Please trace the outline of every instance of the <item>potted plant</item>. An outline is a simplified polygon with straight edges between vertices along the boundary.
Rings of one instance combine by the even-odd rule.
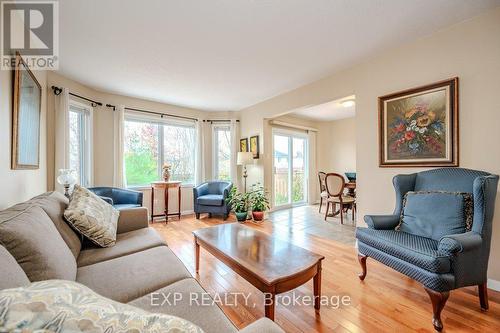
[[[252,211],[252,214],[254,221],[262,221],[264,217],[264,213],[270,206],[268,196],[268,192],[259,184],[253,185],[250,193],[249,194],[249,199]]]
[[[238,222],[242,222],[246,221],[248,212],[248,194],[239,192],[236,187],[232,187],[231,191],[227,199],[227,203],[231,206],[231,209],[235,212]]]

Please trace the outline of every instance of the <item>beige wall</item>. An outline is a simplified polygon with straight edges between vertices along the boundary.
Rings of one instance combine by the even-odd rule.
[[[318,123],[318,169],[325,172],[335,172],[344,175],[345,172],[356,172],[356,122],[354,117],[344,119]]]
[[[47,172],[46,150],[47,146],[46,139],[46,104],[47,100],[46,77],[46,72],[37,70],[34,74],[42,87],[41,106],[40,133],[40,167],[36,170],[11,170],[11,138],[13,79],[12,71],[0,70],[0,85],[1,89],[0,98],[0,209],[2,209],[19,202],[24,201],[47,190],[47,180],[45,176]]]
[[[319,104],[352,94],[356,95],[356,135],[357,141],[356,164],[358,179],[358,224],[363,225],[361,217],[365,215],[391,212],[394,207],[394,193],[391,183],[392,177],[397,174],[422,171],[422,168],[378,168],[377,124],[378,120],[377,103],[378,96],[456,76],[460,77],[460,166],[469,168],[480,169],[500,174],[500,133],[498,129],[500,122],[500,100],[497,95],[500,90],[500,7],[483,15],[450,27],[446,29],[379,55],[366,62],[285,94],[276,97],[241,111],[242,133],[263,133],[263,118],[269,118],[302,107]],[[500,281],[500,194],[497,198],[497,211],[494,218],[493,235],[489,277]],[[264,168],[253,168],[251,175],[254,180],[264,180]]]
[[[201,119],[222,119],[231,116],[235,117],[238,113],[230,114],[223,112],[219,113],[213,112],[208,113],[198,110],[118,95],[101,92],[55,73],[49,73],[47,80],[47,86],[56,86],[69,88],[71,92],[99,101],[105,104],[119,105],[179,115]],[[114,159],[113,130],[113,112],[111,108],[96,106],[94,110],[93,137],[94,143],[93,154],[94,162],[94,186],[112,186],[113,182]],[[48,145],[47,174],[48,189],[54,189],[54,171],[55,148],[54,125],[55,121],[54,114],[54,96],[51,92],[47,98],[48,102],[47,113],[47,141]],[[182,187],[182,194],[181,211],[188,213],[193,210],[192,193],[192,187]],[[209,164],[211,160],[211,132],[207,129],[206,134],[207,143],[204,153],[207,158],[206,168],[212,168]],[[151,189],[141,189],[144,193],[144,206],[150,207]],[[169,204],[171,211],[177,211],[177,196],[172,194]],[[211,179],[211,174],[207,177]]]

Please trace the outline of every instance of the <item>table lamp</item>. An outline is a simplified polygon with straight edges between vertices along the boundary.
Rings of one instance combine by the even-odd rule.
[[[64,195],[69,199],[70,197],[69,192],[69,188],[76,182],[76,178],[74,175],[74,170],[70,169],[59,169],[59,176],[57,177],[57,181],[59,184],[64,186]]]
[[[237,165],[240,165],[244,167],[243,171],[244,183],[244,190],[246,194],[247,180],[247,176],[248,178],[247,171],[247,167],[245,167],[249,164],[253,164],[253,153],[251,152],[238,152],[237,155]]]

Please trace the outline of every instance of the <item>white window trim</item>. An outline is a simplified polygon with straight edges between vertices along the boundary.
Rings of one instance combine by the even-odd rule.
[[[81,109],[85,113],[84,118],[83,148],[84,152],[84,162],[83,160],[85,175],[87,180],[87,184],[80,184],[85,187],[90,187],[94,185],[94,180],[93,145],[93,108],[91,106],[72,99],[70,99],[69,104],[71,112],[71,106],[77,109]]]
[[[212,177],[214,180],[218,180],[218,171],[219,166],[218,151],[218,146],[217,129],[220,128],[224,128],[228,130],[229,130],[231,138],[230,140],[230,144],[231,145],[231,141],[234,134],[232,133],[230,124],[213,124],[212,127]],[[230,164],[233,163],[233,154],[230,154]],[[230,151],[231,150],[231,146],[230,145]]]
[[[125,114],[125,122],[129,121],[160,125],[182,126],[187,127],[193,127],[195,131],[195,135],[199,135],[194,121],[184,120],[180,120],[167,116],[160,118],[157,116],[146,115],[128,111]],[[161,179],[162,169],[164,162],[163,150],[164,146],[164,133],[163,129],[158,128],[158,154],[159,158],[157,172],[159,179]],[[130,189],[140,190],[144,190],[150,188],[150,184],[143,184],[142,185],[138,185],[126,186]],[[194,178],[192,182],[181,183],[181,187],[191,188],[195,186],[196,179],[196,175],[194,170]],[[196,165],[196,159],[195,161],[195,167]]]
[[[272,199],[272,210],[285,209],[297,206],[302,206],[308,203],[309,190],[309,152],[310,146],[309,138],[306,132],[300,130],[296,130],[280,128],[272,128],[272,137],[271,150],[273,155],[272,162],[272,187],[271,191]],[[274,186],[275,182],[275,175],[274,170],[275,170],[274,147],[274,135],[288,136],[292,141],[294,137],[301,138],[305,140],[305,147],[304,156],[307,156],[304,161],[304,200],[294,204],[291,197],[292,193],[291,182],[289,179],[289,191],[288,195],[290,198],[290,203],[279,205],[281,206],[276,206],[275,199],[275,190]],[[288,155],[289,153],[290,162],[292,158],[292,145],[289,145],[288,150],[289,148]],[[293,162],[289,163],[289,169],[293,168]]]

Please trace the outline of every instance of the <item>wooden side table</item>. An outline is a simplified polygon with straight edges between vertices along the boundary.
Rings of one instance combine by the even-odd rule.
[[[153,182],[151,184],[152,195],[151,196],[151,222],[153,223],[155,217],[164,216],[167,224],[168,222],[168,216],[177,216],[180,220],[181,214],[181,181],[167,181],[169,182],[161,181]],[[154,206],[155,190],[160,189],[164,191],[164,195],[165,209],[164,214],[160,214],[154,215]],[[169,205],[169,188],[178,188],[178,211],[174,213],[169,213],[168,209]]]

